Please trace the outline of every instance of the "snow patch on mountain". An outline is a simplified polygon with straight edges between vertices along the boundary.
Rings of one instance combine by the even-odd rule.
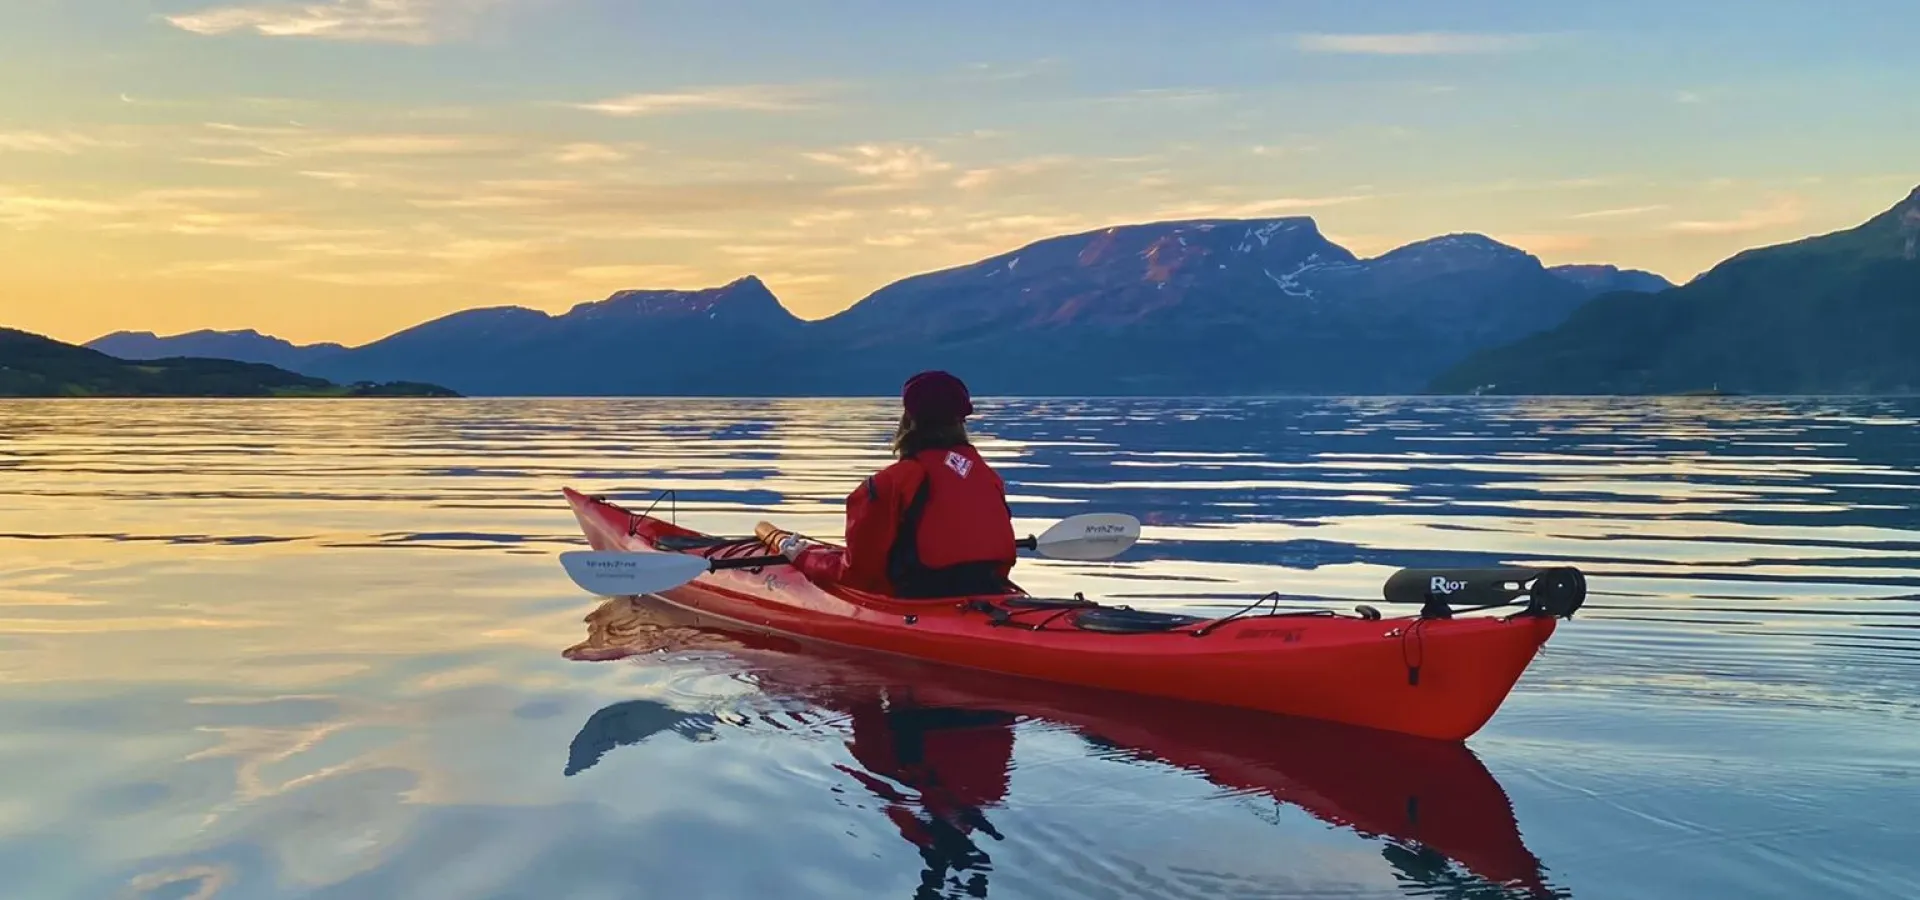
[[[1283,292],[1289,296],[1307,299],[1314,299],[1318,296],[1313,289],[1302,284],[1298,280],[1302,275],[1320,268],[1320,254],[1314,253],[1300,263],[1290,272],[1277,276],[1269,270],[1263,268],[1263,273],[1279,287]]]
[[[1275,219],[1256,227],[1248,228],[1239,244],[1234,247],[1235,251],[1241,253],[1252,252],[1255,248],[1254,241],[1258,242],[1259,247],[1265,248],[1274,236],[1281,230],[1292,230],[1301,224],[1299,220]]]

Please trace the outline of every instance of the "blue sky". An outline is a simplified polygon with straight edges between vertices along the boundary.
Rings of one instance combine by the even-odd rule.
[[[1853,225],[1901,199],[1917,182],[1920,3],[1229,2],[1155,3],[661,2],[657,0],[213,0],[12,0],[0,13],[0,322],[79,341],[113,328],[255,327],[298,340],[366,340],[455,309],[509,302],[555,310],[626,287],[702,287],[757,273],[801,316],[828,315],[897,277],[987,256],[1051,234],[1163,217],[1312,215],[1330,237],[1367,256],[1433,234],[1478,230],[1557,262],[1618,262],[1683,280],[1737,250]]]

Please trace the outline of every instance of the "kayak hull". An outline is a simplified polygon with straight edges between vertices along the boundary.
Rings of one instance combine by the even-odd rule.
[[[871,593],[819,586],[788,565],[714,570],[656,596],[670,603],[758,630],[1026,678],[1325,720],[1443,740],[1462,740],[1479,730],[1494,714],[1555,628],[1555,619],[1545,616],[1369,619],[1329,615],[1243,615],[1166,630],[1120,633],[1074,626],[1081,608],[1037,605],[1026,594],[932,600],[900,600]],[[563,490],[588,542],[595,550],[655,551],[711,537],[568,489]],[[754,541],[679,550],[715,558],[764,556],[768,549]]]

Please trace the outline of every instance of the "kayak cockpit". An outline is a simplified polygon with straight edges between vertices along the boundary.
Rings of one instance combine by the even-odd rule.
[[[969,610],[986,613],[994,625],[1013,625],[1039,630],[1056,623],[1078,630],[1112,634],[1163,633],[1208,622],[1206,617],[1134,609],[1126,606],[1109,606],[1089,600],[1077,593],[1072,599],[1055,599],[1021,595],[972,600],[966,606]]]
[[[1074,625],[1081,630],[1114,634],[1153,633],[1169,631],[1202,623],[1207,619],[1195,616],[1109,607],[1080,611],[1074,618]]]

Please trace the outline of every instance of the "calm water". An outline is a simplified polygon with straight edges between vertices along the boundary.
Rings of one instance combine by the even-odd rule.
[[[572,588],[553,558],[581,541],[558,489],[565,484],[638,503],[673,488],[678,519],[709,531],[743,533],[762,518],[837,537],[840,497],[881,459],[892,407],[883,401],[7,402],[0,417],[0,898],[1261,897],[1891,898],[1920,896],[1920,511],[1920,403],[1884,401],[1036,401],[982,404],[981,446],[1010,481],[1024,534],[1075,511],[1123,510],[1148,522],[1146,541],[1112,565],[1023,561],[1016,574],[1030,590],[1087,593],[1151,608],[1225,610],[1275,588],[1350,608],[1399,566],[1569,562],[1585,569],[1595,594],[1464,750],[1268,719],[1071,693],[744,641],[632,601],[601,602]]]

